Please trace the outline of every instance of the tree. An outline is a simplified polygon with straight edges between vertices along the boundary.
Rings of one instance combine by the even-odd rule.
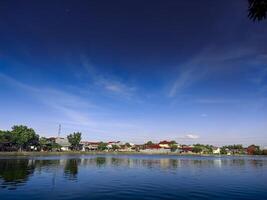
[[[266,18],[267,12],[267,0],[248,0],[249,5],[248,8],[248,16],[251,20],[256,21],[256,20],[260,21]]]
[[[74,132],[74,133],[67,136],[68,140],[71,145],[73,149],[78,150],[79,150],[79,149],[81,138],[82,133],[78,132]]]
[[[223,146],[220,151],[221,154],[227,154],[227,147],[225,146]]]
[[[119,146],[115,145],[112,145],[112,150],[115,151],[119,149]]]
[[[130,143],[126,142],[128,143],[125,143],[125,146],[129,148],[131,147]]]
[[[11,135],[9,131],[4,131],[0,130],[0,143],[4,143],[11,142]]]
[[[193,148],[192,152],[197,153],[201,153],[203,151],[201,146],[197,145],[196,144]]]
[[[107,149],[107,143],[101,142],[100,142],[98,146],[98,149],[99,151],[103,151]]]
[[[172,145],[170,146],[171,152],[175,152],[178,148],[177,145]]]
[[[169,144],[173,145],[177,145],[177,142],[174,140],[173,140],[169,142],[171,143]]]
[[[149,141],[145,144],[148,145],[152,145],[155,144],[151,141]]]
[[[41,150],[48,150],[48,145],[51,143],[46,139],[48,138],[42,137],[39,139],[39,143]]]
[[[20,151],[27,148],[31,145],[37,145],[38,143],[39,137],[32,128],[28,128],[27,126],[20,125],[16,125],[12,127],[12,132],[11,130],[12,138],[13,142],[17,145]]]
[[[58,144],[53,142],[52,144],[51,142],[51,147],[49,144],[49,150],[51,148],[52,151],[60,151],[62,146]]]

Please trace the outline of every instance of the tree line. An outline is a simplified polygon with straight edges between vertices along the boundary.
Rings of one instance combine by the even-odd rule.
[[[9,130],[3,131],[5,130],[0,130],[0,151],[22,151],[41,150],[49,151],[56,150],[60,150],[61,146],[54,141],[44,137],[40,137],[33,129],[23,125],[15,125]],[[75,150],[79,150],[79,147],[81,139],[82,133],[78,132],[74,132],[74,133],[68,135],[67,137],[72,149]]]

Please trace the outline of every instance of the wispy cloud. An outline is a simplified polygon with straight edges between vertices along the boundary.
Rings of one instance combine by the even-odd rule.
[[[174,83],[173,84],[169,92],[169,97],[173,97],[182,90],[194,83],[196,80],[197,82],[197,78],[194,74],[194,70],[192,69],[186,69],[186,70],[181,72],[178,76]]]
[[[121,95],[125,97],[127,97],[132,96],[135,90],[136,90],[135,87],[131,87],[126,85],[121,82],[120,82],[117,80],[112,80],[106,79],[102,77],[98,77],[98,78],[95,82],[96,85],[111,93]]]
[[[123,130],[124,129],[129,129],[134,127],[134,125],[129,123],[122,122],[119,120],[114,119],[107,121],[94,119],[90,116],[100,108],[88,100],[74,94],[60,90],[52,88],[46,88],[28,85],[13,78],[4,74],[0,73],[0,82],[1,80],[5,83],[17,89],[22,90],[26,94],[37,100],[44,105],[50,107],[53,111],[58,113],[63,116],[60,121],[77,126],[84,126],[90,129],[98,130],[98,132],[108,132],[106,131],[115,128]]]
[[[109,92],[106,94],[113,94],[118,95],[121,97],[125,97],[127,98],[134,95],[134,94],[137,89],[135,86],[131,86],[121,80],[113,75],[105,73],[106,74],[101,74],[94,65],[90,62],[88,58],[82,56],[81,60],[82,66],[85,70],[86,70],[87,74],[93,82],[94,85],[100,89],[105,92]]]
[[[189,134],[184,137],[186,139],[198,139],[200,137],[197,135]]]
[[[168,94],[169,97],[174,97],[182,93],[187,89],[197,83],[198,83],[206,78],[208,78],[210,74],[215,73],[218,69],[222,68],[225,70],[227,66],[230,66],[233,61],[245,57],[254,53],[252,50],[240,49],[233,51],[233,50],[225,52],[218,51],[218,50],[211,47],[205,49],[195,56],[189,61],[177,66],[180,70],[178,71],[176,79],[173,81]]]
[[[182,136],[176,138],[179,140],[195,140],[200,138],[200,136],[195,134],[189,134]]]

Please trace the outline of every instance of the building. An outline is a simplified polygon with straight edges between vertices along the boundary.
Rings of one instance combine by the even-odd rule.
[[[122,145],[120,141],[110,141],[109,143],[108,141],[107,147],[108,149],[112,149],[113,146],[117,146],[119,149],[120,145]]]
[[[162,147],[158,144],[153,144],[151,145],[147,145],[143,148],[145,149],[141,149],[140,152],[149,153],[169,153],[171,152],[170,148],[166,148]]]
[[[158,145],[162,148],[170,148],[171,144],[171,142],[169,142],[165,140],[165,141],[158,142],[160,143]]]
[[[249,147],[248,146],[246,150],[248,155],[253,155],[257,152],[259,151],[259,146],[251,145]]]
[[[55,139],[55,143],[61,146],[61,148],[59,148],[63,151],[67,151],[70,150],[71,145],[68,140],[69,139],[65,138],[58,137],[56,138]]]
[[[82,151],[96,151],[98,149],[99,143],[100,142],[93,142],[83,141],[80,143],[82,146]]]
[[[213,147],[212,150],[213,154],[220,154],[221,149],[218,147]]]
[[[192,146],[182,145],[181,150],[180,148],[181,153],[192,153],[193,151],[193,147]]]

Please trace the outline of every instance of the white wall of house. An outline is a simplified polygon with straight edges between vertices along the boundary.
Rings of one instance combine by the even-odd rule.
[[[169,148],[171,147],[167,144],[159,144],[160,147],[165,148]]]
[[[220,150],[222,149],[218,148],[215,148],[217,149],[213,149],[213,154],[220,154]]]

